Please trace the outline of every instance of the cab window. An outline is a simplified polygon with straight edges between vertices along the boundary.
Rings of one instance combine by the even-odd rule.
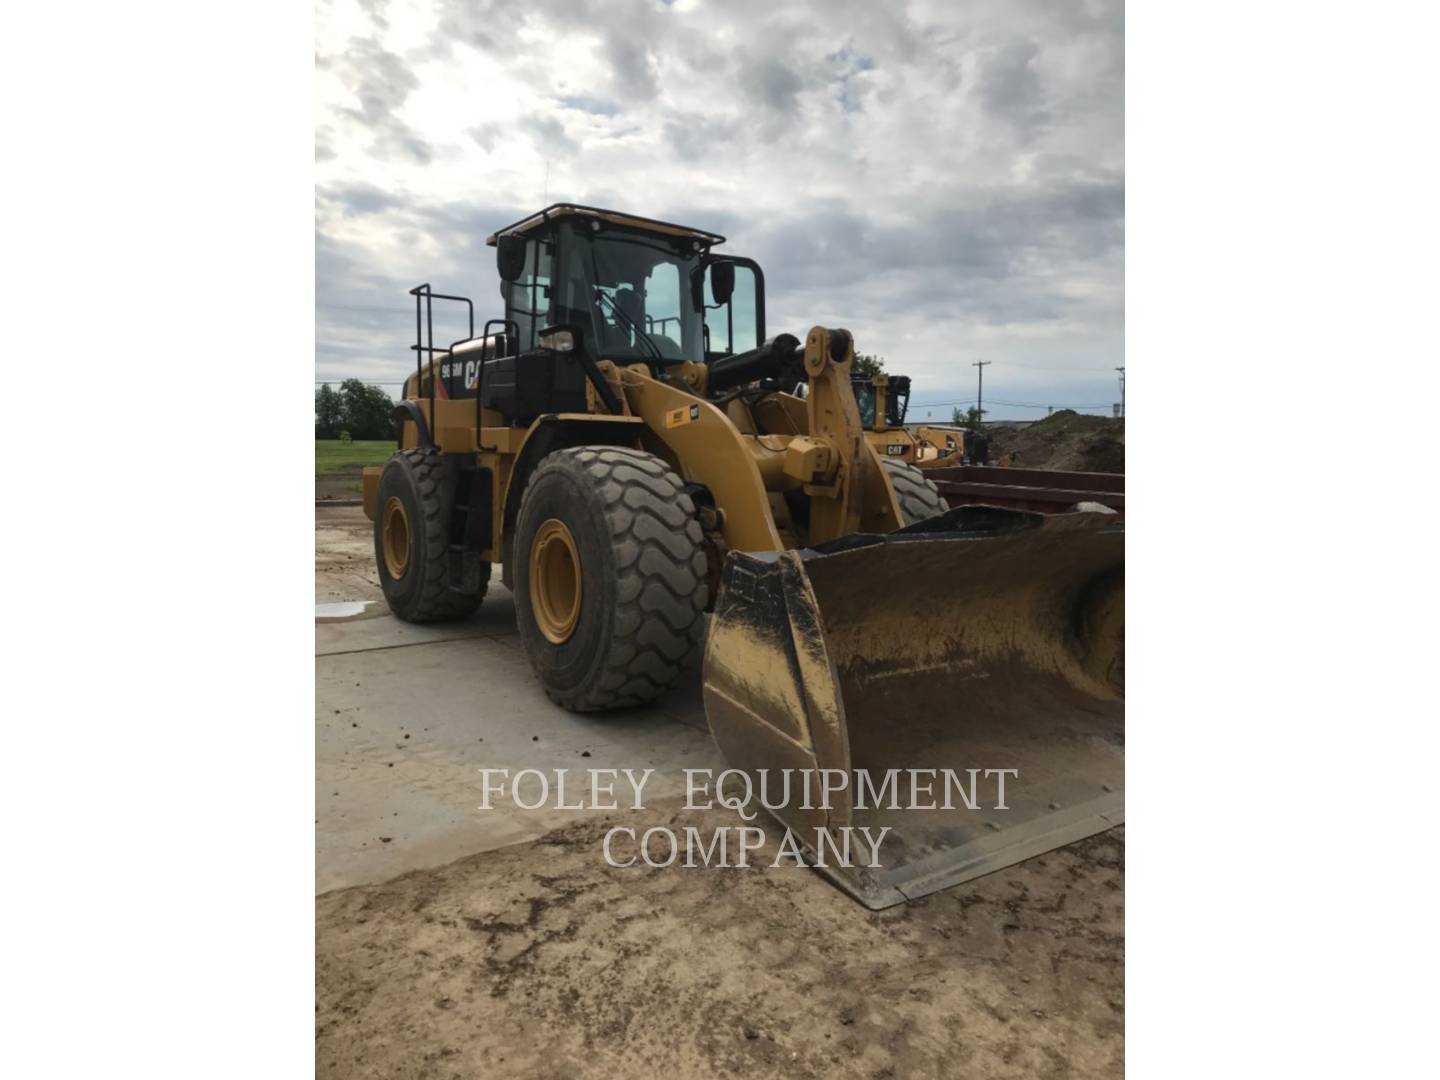
[[[728,303],[717,306],[711,286],[711,276],[708,269],[705,280],[705,323],[706,351],[708,356],[724,356],[747,351],[760,346],[763,329],[763,318],[761,308],[761,284],[751,266],[736,262],[734,290]]]
[[[547,241],[532,239],[527,242],[525,269],[517,281],[503,284],[507,307],[507,316],[517,324],[519,347],[522,352],[536,348],[538,333],[549,323],[552,250],[554,245]]]
[[[660,349],[663,357],[682,357],[681,280],[680,268],[675,262],[663,261],[655,264],[646,278],[644,288],[644,306],[645,331]]]

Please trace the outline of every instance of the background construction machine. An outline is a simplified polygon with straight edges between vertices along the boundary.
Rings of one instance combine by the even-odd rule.
[[[866,439],[880,455],[889,459],[915,464],[918,450],[916,441],[904,425],[910,390],[910,379],[906,376],[891,376],[881,372],[871,376],[852,376],[851,383]]]
[[[912,383],[908,376],[880,373],[870,376],[852,376],[851,382],[865,436],[877,453],[887,458],[929,468],[939,465],[988,464],[989,437],[985,434],[960,428],[920,424],[907,427],[905,421]]]
[[[917,425],[913,434],[917,444],[916,464],[923,468],[939,467],[963,464],[968,465],[985,465],[989,463],[990,440],[987,435],[967,429],[929,425]]]
[[[767,334],[763,271],[753,260],[715,253],[724,238],[702,230],[568,203],[549,207],[493,234],[506,310],[476,335],[471,301],[416,287],[416,369],[397,408],[400,447],[386,466],[364,473],[364,509],[374,522],[378,575],[393,612],[416,623],[467,616],[482,602],[494,563],[514,593],[520,637],[546,694],[572,711],[608,709],[650,702],[671,687],[706,635],[703,690],[709,726],[730,764],[747,771],[794,769],[809,778],[874,769],[1020,769],[1005,808],[927,812],[867,808],[842,790],[827,810],[814,810],[798,782],[771,812],[813,848],[817,829],[890,825],[880,869],[830,868],[841,886],[877,908],[942,887],[1111,826],[1121,817],[1123,535],[1114,520],[1098,514],[1044,515],[984,507],[947,508],[932,482],[867,439],[851,382],[854,344],[848,331],[815,326],[801,338]],[[435,300],[464,306],[468,333],[447,347],[434,345]]]

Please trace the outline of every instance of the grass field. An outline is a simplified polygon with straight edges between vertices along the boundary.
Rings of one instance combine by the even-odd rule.
[[[394,440],[377,440],[355,441],[347,444],[336,440],[316,440],[315,460],[317,477],[347,471],[357,472],[363,465],[383,464],[395,450]]]
[[[361,492],[361,469],[367,465],[381,465],[388,459],[395,450],[394,440],[368,440],[343,443],[338,440],[316,440],[315,459],[316,498],[352,498]]]

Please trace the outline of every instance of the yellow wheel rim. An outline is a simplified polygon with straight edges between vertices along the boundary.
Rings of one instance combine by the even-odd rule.
[[[531,606],[537,625],[546,639],[555,644],[562,644],[572,635],[580,614],[582,589],[581,565],[572,535],[564,523],[554,518],[544,521],[536,533],[531,547],[528,578]]]
[[[392,579],[400,579],[407,569],[410,552],[410,535],[408,515],[402,500],[397,496],[391,496],[385,504],[382,520],[382,548],[387,571]]]

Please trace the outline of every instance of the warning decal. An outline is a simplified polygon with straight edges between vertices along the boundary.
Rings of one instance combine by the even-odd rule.
[[[700,416],[700,406],[698,402],[685,407],[670,410],[666,413],[665,424],[667,428],[672,428],[699,420]]]

